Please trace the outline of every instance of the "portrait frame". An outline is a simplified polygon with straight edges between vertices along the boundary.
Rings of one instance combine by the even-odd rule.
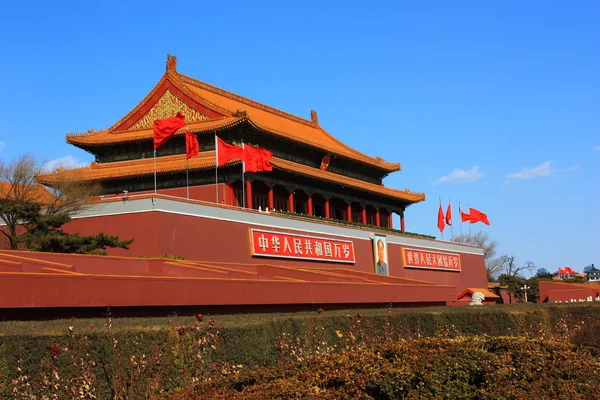
[[[389,257],[387,239],[386,235],[376,234],[372,234],[373,254],[373,265],[375,273],[381,275],[389,276]],[[383,244],[382,245],[383,253],[383,262],[384,264],[380,266],[378,263],[379,261],[379,243]]]

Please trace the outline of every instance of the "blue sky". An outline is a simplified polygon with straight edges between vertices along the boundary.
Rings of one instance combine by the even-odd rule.
[[[451,197],[456,210],[459,201],[487,213],[492,225],[474,224],[471,232],[483,230],[499,242],[499,254],[515,255],[519,263],[530,261],[553,272],[566,264],[579,271],[591,263],[600,264],[600,27],[600,3],[593,1],[437,1],[412,2],[304,1],[291,5],[281,1],[173,2],[12,2],[4,6],[0,34],[1,71],[4,90],[1,99],[0,157],[7,160],[28,151],[47,160],[62,159],[67,166],[91,162],[90,155],[65,143],[65,133],[108,128],[139,102],[163,75],[167,52],[178,56],[178,71],[308,119],[312,108],[318,111],[320,124],[338,139],[370,155],[402,163],[402,170],[385,179],[385,186],[427,193],[427,201],[407,209],[407,230],[440,236],[435,223],[440,195],[445,206]],[[457,222],[453,233],[461,232]]]

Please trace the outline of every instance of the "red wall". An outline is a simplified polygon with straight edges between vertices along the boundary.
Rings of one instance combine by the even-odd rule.
[[[186,259],[202,261],[246,264],[272,264],[300,268],[324,268],[328,269],[343,268],[374,273],[372,241],[353,239],[356,260],[356,264],[347,264],[281,259],[253,258],[250,254],[250,225],[240,223],[183,215],[160,212],[145,212],[141,213],[76,219],[64,227],[67,232],[78,232],[83,235],[95,234],[101,231],[107,234],[116,235],[123,239],[136,238],[129,250],[109,249],[111,255],[134,256],[151,256],[168,254],[182,256]],[[401,277],[431,282],[441,285],[451,285],[456,287],[456,295],[468,287],[488,288],[483,255],[461,254],[462,272],[452,272],[404,268],[402,264],[402,246],[388,242],[388,263],[391,276]],[[433,241],[423,240],[424,246],[431,245]],[[298,232],[282,229],[271,229],[283,232]],[[329,237],[320,233],[314,235],[322,237]]]
[[[592,283],[586,284],[568,283],[548,281],[539,281],[539,302],[567,302],[574,298],[577,302],[580,299],[585,300],[588,296],[592,296],[593,301],[600,293],[600,284]]]
[[[195,186],[191,186],[189,189],[189,199],[211,202],[215,203],[216,197],[215,184],[207,184],[209,185]],[[176,197],[184,199],[187,198],[187,189],[184,187],[177,187],[179,188],[161,189],[157,190],[157,193],[163,195]],[[218,183],[219,191],[219,204],[224,200],[226,204],[230,204],[229,187],[223,183]],[[155,192],[151,190],[149,191],[143,191],[128,193],[128,197],[142,195],[151,194]],[[117,193],[113,195],[101,196],[106,199],[116,197],[122,198],[125,193]]]
[[[277,281],[211,280],[193,281],[184,278],[148,277],[133,279],[118,277],[82,278],[74,275],[56,274],[14,274],[0,278],[0,308],[47,307],[150,306],[206,305],[295,304],[357,303],[362,304],[386,302],[394,297],[397,286],[391,285],[367,285],[363,283],[325,284],[317,282]],[[406,285],[403,289],[403,296],[417,302],[442,304],[450,295],[449,288],[431,286]]]

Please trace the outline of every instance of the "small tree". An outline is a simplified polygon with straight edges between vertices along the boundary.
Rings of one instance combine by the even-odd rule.
[[[71,253],[88,254],[106,254],[107,247],[128,249],[129,244],[133,243],[133,239],[124,241],[115,236],[106,235],[101,232],[95,235],[89,236],[80,236],[78,233],[72,234],[65,233],[61,228],[64,224],[69,222],[71,218],[66,212],[54,213],[42,213],[39,205],[31,203],[27,205],[31,211],[27,219],[22,221],[24,227],[27,231],[20,238],[25,245],[27,249],[45,252]]]
[[[546,268],[538,268],[536,272],[535,278],[538,280],[552,280],[553,276]]]
[[[0,218],[6,225],[6,230],[0,231],[7,237],[11,249],[16,249],[18,245],[18,237],[17,228],[22,220],[27,217],[32,210],[27,204],[39,203],[43,201],[45,190],[38,185],[35,181],[35,176],[42,172],[42,168],[32,155],[25,154],[8,164],[0,159]]]
[[[6,225],[6,230],[0,230],[7,238],[11,249],[17,249],[21,242],[29,249],[43,251],[85,253],[104,253],[107,246],[126,248],[134,240],[122,241],[118,238],[100,233],[94,236],[81,236],[64,232],[61,227],[70,221],[71,217],[87,208],[89,198],[98,193],[98,186],[80,180],[70,171],[54,170],[55,178],[51,188],[45,188],[35,181],[36,176],[44,172],[44,164],[38,161],[31,154],[25,154],[8,164],[0,160],[0,218]]]
[[[467,234],[456,236],[454,239],[455,242],[477,246],[482,248],[484,252],[484,257],[487,276],[489,281],[494,281],[496,275],[503,267],[501,258],[495,258],[498,244],[497,240],[490,240],[487,233],[481,231],[471,235]]]
[[[505,269],[505,272],[499,276],[499,281],[501,285],[506,286],[509,294],[509,298],[511,303],[513,297],[521,298],[523,294],[521,288],[523,285],[527,283],[523,273],[525,271],[533,271],[535,265],[529,261],[521,265],[517,265],[515,256],[505,256],[507,255],[501,257],[501,267]]]

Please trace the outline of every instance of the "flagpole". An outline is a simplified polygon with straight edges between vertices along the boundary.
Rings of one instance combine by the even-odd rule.
[[[453,224],[454,226],[452,219],[450,221],[452,222],[451,229],[451,241],[455,240],[454,239],[453,232]],[[451,210],[451,199],[449,199],[449,204]]]
[[[469,236],[471,236],[471,223],[469,220]],[[468,204],[468,207],[470,211],[470,204]]]
[[[461,204],[459,201],[459,209],[460,225],[460,231],[461,237],[463,233],[462,230],[462,215]]]
[[[216,204],[218,204],[218,158],[218,143],[216,134],[216,130],[214,131],[215,143],[215,179],[216,199]]]
[[[245,162],[246,161],[242,160],[242,195],[243,199],[242,200],[243,208],[246,208],[245,186]],[[242,149],[244,149],[244,143],[242,138]]]
[[[154,150],[154,185],[154,190],[155,196],[157,193],[157,185],[156,168],[156,150]]]
[[[188,200],[190,198],[189,191],[189,173],[188,162],[187,153],[186,156],[186,188],[187,196]]]

